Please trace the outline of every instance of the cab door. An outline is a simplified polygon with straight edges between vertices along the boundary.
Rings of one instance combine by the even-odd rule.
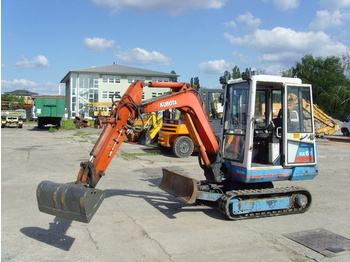
[[[210,123],[216,135],[219,136],[222,130],[222,129],[223,107],[220,100],[221,94],[225,93],[224,92],[224,89],[201,89],[200,92],[202,103],[202,105]]]
[[[284,85],[283,106],[283,128],[282,132],[283,148],[284,159],[283,164],[285,167],[290,166],[307,166],[317,164],[316,152],[313,110],[312,93],[312,89],[311,85],[300,84],[298,85]]]

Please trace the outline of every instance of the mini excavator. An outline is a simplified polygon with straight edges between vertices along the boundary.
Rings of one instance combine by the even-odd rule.
[[[198,157],[205,179],[201,181],[179,174],[167,169],[163,169],[163,179],[158,187],[188,204],[217,204],[219,210],[227,219],[234,220],[302,213],[309,209],[312,201],[311,193],[305,188],[293,186],[274,188],[273,181],[292,181],[314,179],[318,174],[317,151],[313,113],[312,102],[312,85],[302,84],[300,79],[266,75],[242,76],[242,78],[228,80],[224,77],[219,79],[225,92],[220,98],[224,111],[221,134],[216,136],[204,111],[196,90],[186,83],[170,82],[146,82],[139,81],[132,83],[116,105],[108,118],[104,119],[105,127],[93,148],[87,161],[81,163],[76,182],[62,184],[44,180],[37,186],[37,198],[39,210],[49,214],[86,223],[90,221],[105,197],[104,191],[95,188],[99,181],[105,174],[107,168],[136,121],[142,114],[175,108],[180,110],[191,137],[199,152]],[[143,87],[166,87],[172,89],[170,93],[147,100],[142,101]]]

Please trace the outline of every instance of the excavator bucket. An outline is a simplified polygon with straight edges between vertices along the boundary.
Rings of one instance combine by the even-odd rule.
[[[148,130],[143,130],[140,134],[139,142],[138,143],[142,145],[146,145],[150,144],[152,139],[151,140],[150,133]]]
[[[67,219],[88,223],[90,221],[102,202],[105,196],[104,191],[97,189],[84,187],[84,185],[71,183],[65,184],[61,184],[48,181],[42,181],[38,186],[36,191],[39,210],[42,212]]]
[[[198,195],[198,187],[199,181],[195,179],[182,175],[166,169],[163,169],[163,178],[159,187],[163,190],[173,195],[179,199],[185,202],[190,204],[195,203]]]

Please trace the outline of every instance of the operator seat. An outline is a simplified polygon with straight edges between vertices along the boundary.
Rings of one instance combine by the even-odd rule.
[[[272,120],[274,125],[274,130],[275,132],[278,127],[282,127],[283,123],[282,114],[282,109],[280,109],[278,114],[277,117]]]

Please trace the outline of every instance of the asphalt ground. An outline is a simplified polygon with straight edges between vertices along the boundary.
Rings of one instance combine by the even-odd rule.
[[[11,128],[2,128],[1,134],[1,261],[170,261],[299,261],[350,261],[350,251],[337,250],[332,257],[327,257],[287,238],[286,234],[310,230],[323,229],[350,239],[350,188],[349,169],[350,143],[332,142],[325,139],[319,139],[319,174],[314,180],[293,182],[288,181],[275,183],[275,187],[291,186],[301,186],[309,189],[313,197],[313,203],[309,211],[303,214],[238,221],[228,221],[213,207],[190,205],[185,204],[158,188],[162,175],[162,167],[199,179],[204,179],[195,155],[185,159],[180,159],[170,155],[152,155],[153,147],[124,143],[97,187],[106,191],[107,197],[89,224],[70,221],[45,214],[38,211],[35,194],[37,185],[44,179],[62,183],[74,181],[78,172],[80,162],[87,160],[90,152],[101,131],[91,128],[80,130],[51,132],[36,129],[34,125],[25,125],[23,129]]]

